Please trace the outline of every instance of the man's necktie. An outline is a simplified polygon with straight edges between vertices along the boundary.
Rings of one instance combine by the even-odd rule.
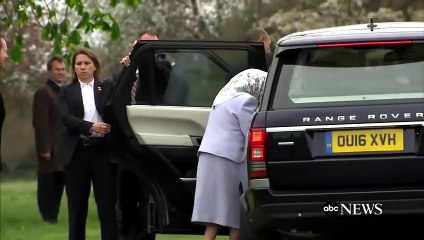
[[[133,84],[131,91],[131,104],[136,104],[136,96],[139,83],[139,72],[137,68],[136,75],[136,79]]]
[[[131,91],[131,104],[136,104],[136,96],[138,85],[139,80],[137,79],[136,79],[133,84]]]

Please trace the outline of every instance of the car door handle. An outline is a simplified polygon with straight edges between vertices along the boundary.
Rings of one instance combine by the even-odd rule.
[[[193,146],[200,146],[200,145],[202,141],[202,137],[197,137],[191,136],[191,139],[193,143]]]
[[[278,142],[278,145],[282,146],[293,145],[294,145],[294,142],[290,141],[286,142]]]

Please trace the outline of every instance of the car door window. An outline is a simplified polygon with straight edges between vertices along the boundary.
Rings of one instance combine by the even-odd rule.
[[[197,50],[187,49],[174,49],[171,51],[155,51],[156,61],[155,78],[153,83],[154,87],[156,101],[156,105],[175,106],[204,107],[210,107],[215,97],[219,91],[231,78],[235,74],[247,68],[247,59],[248,52],[244,50],[227,50],[201,49]]]

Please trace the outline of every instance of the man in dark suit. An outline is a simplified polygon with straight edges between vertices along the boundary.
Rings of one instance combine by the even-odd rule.
[[[267,70],[269,68],[272,60],[273,54],[272,50],[271,45],[272,42],[270,37],[266,31],[264,29],[260,28],[254,28],[250,30],[249,30],[244,37],[244,41],[247,42],[253,42],[262,43],[264,47],[266,66]],[[247,69],[248,67],[248,63],[246,62],[242,62],[235,66],[235,68],[231,72],[228,79],[230,79],[239,73]]]
[[[44,221],[52,224],[57,223],[57,219],[59,212],[60,204],[64,188],[64,175],[57,158],[59,138],[59,133],[61,126],[58,98],[61,86],[65,80],[66,68],[65,60],[60,57],[53,57],[48,61],[47,66],[50,76],[45,85],[38,89],[34,94],[33,109],[33,125],[35,136],[36,151],[38,159],[38,164],[37,175],[38,179],[37,194],[37,200],[40,213]]]
[[[254,42],[263,43],[265,52],[266,62],[267,68],[269,68],[270,62],[271,64],[272,56],[271,39],[267,32],[263,29],[259,28],[255,28],[248,31],[245,37],[245,42]]]
[[[148,202],[147,201],[144,196],[140,197],[136,189],[140,188],[139,178],[130,171],[120,169],[118,172],[118,181],[120,184],[118,187],[118,213],[120,220],[120,230],[121,234],[126,235],[131,231],[131,224],[137,225],[142,224],[138,216],[138,212],[143,208],[142,205]],[[156,82],[157,84],[156,89],[156,96],[160,102],[164,94],[171,67],[170,63],[163,59],[155,58],[155,64],[157,75]],[[140,83],[140,71],[143,69],[139,69],[136,74],[135,79],[130,94],[130,104],[134,105],[141,102],[142,97]],[[130,59],[128,54],[119,62],[123,65],[119,72],[116,72],[112,77],[114,89],[126,68],[130,65]],[[139,33],[138,38],[133,44],[133,47],[138,40],[151,41],[156,41],[160,39],[155,32],[147,30]],[[142,238],[146,240],[155,239],[155,235],[153,232]],[[160,89],[158,86],[160,84]]]
[[[112,81],[114,86],[116,86],[120,77],[121,77],[122,73],[130,64],[130,58],[129,54],[127,55],[121,59],[120,64],[122,64],[122,66],[120,70],[116,72],[112,75]],[[143,31],[139,33],[138,37],[139,38],[132,43],[132,48],[134,47],[138,40],[152,41],[156,41],[159,40],[158,36],[155,32],[148,30],[147,31]],[[134,88],[137,89],[138,85],[138,78],[134,83]],[[133,105],[135,103],[135,99],[133,99],[136,96],[132,96],[132,103]]]
[[[7,46],[6,42],[4,38],[0,38],[0,75],[3,70],[4,70],[8,56],[7,51]],[[2,128],[5,117],[5,109],[3,99],[1,93],[0,91],[0,174],[3,168],[3,164],[1,156],[1,138]]]
[[[155,85],[156,95],[155,93],[157,102],[162,102],[170,72],[172,67],[170,63],[166,60],[164,55],[160,55],[155,58],[156,80],[156,87]],[[139,75],[140,77],[139,69],[137,72],[133,87],[130,93],[131,97],[131,104],[136,104],[140,102],[142,98],[140,88],[140,82]],[[158,36],[154,31],[147,30],[139,33],[139,39],[133,42],[133,47],[137,42],[139,40],[146,41],[155,41],[160,40]],[[115,86],[118,81],[126,67],[128,67],[130,63],[129,55],[122,58],[120,62],[123,66],[121,70],[113,74],[112,79]]]

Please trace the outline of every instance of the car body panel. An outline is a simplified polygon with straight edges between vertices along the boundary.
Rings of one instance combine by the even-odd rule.
[[[369,49],[388,46],[401,41],[401,46],[417,46],[414,57],[416,62],[420,64],[424,61],[424,22],[392,23],[377,23],[372,30],[366,24],[320,29],[295,33],[285,36],[279,40],[269,72],[260,106],[252,121],[251,128],[265,129],[264,151],[265,161],[259,162],[249,159],[249,171],[256,171],[258,164],[266,165],[266,175],[249,179],[249,186],[243,198],[243,204],[249,218],[250,227],[258,234],[273,230],[286,231],[293,229],[301,229],[319,231],[335,229],[335,222],[324,213],[323,205],[331,201],[339,203],[382,203],[384,213],[380,218],[382,223],[393,220],[406,219],[412,216],[424,216],[424,182],[421,177],[424,167],[423,114],[424,100],[421,95],[405,99],[393,99],[362,101],[345,101],[343,95],[327,101],[315,102],[305,97],[306,102],[292,102],[288,94],[293,75],[282,75],[283,71],[288,71],[284,64],[293,55],[287,54],[306,49],[320,49],[320,45],[334,43],[333,48]],[[356,141],[347,151],[343,150],[339,141],[335,147],[334,138],[365,135],[366,139],[364,146],[369,143],[368,136],[384,138],[393,132],[397,143],[367,149],[360,146],[360,141]],[[339,221],[341,227],[348,229],[340,220],[354,221],[356,228],[371,216],[343,216]],[[344,69],[343,61],[352,59],[334,59],[328,66],[322,65],[324,69]],[[372,42],[370,46],[354,46],[349,43]],[[415,73],[419,76],[424,75],[424,71]],[[281,104],[275,105],[275,96]],[[283,85],[277,90],[277,86],[281,81]],[[389,67],[398,63],[386,63]],[[310,75],[312,80],[318,73]],[[352,89],[358,82],[353,82]]]
[[[217,93],[233,75],[246,68],[266,69],[266,62],[263,44],[255,43],[215,41],[168,41],[138,41],[130,55],[131,64],[120,73],[114,82],[116,90],[104,117],[106,121],[111,123],[113,130],[108,139],[113,161],[118,165],[120,178],[126,181],[118,181],[120,202],[130,206],[141,206],[139,210],[123,207],[122,213],[125,219],[121,221],[125,234],[132,231],[141,235],[148,233],[173,233],[200,234],[204,229],[200,226],[191,223],[191,212],[193,207],[197,162],[197,152],[206,127],[212,101]],[[136,103],[130,105],[130,99],[133,83],[137,77],[140,81]],[[138,218],[127,219],[136,212]],[[136,202],[138,198],[143,198],[142,202]],[[135,226],[143,226],[131,230]]]
[[[156,106],[136,105],[127,107],[128,117],[130,120],[130,124],[140,144],[151,145],[178,146],[199,146],[198,142],[193,141],[193,137],[199,137],[203,136],[207,123],[208,117],[210,112],[210,108],[190,107],[164,106]]]
[[[394,40],[403,40],[410,39],[408,40],[422,39],[423,36],[424,22],[397,22],[393,23],[375,23],[376,27],[371,31],[367,24],[361,24],[319,29],[304,31],[290,34],[280,39],[277,44],[280,46],[284,46],[309,45],[329,43],[348,42],[377,41]],[[404,33],[408,35],[408,38],[405,38]]]

